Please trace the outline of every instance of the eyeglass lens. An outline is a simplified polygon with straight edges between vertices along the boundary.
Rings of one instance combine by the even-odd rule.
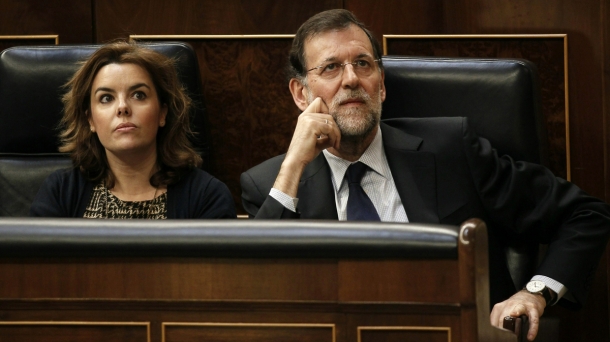
[[[365,77],[370,76],[375,69],[375,64],[376,60],[359,59],[350,63],[329,63],[321,65],[311,70],[317,72],[320,77],[327,79],[333,79],[338,77],[342,75],[346,66],[352,64],[354,73],[361,77]]]

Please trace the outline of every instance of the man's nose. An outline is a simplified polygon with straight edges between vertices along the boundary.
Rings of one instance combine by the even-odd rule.
[[[359,82],[359,78],[355,71],[354,66],[353,64],[348,64],[343,67],[342,82],[342,86],[348,88],[355,88],[358,86]]]

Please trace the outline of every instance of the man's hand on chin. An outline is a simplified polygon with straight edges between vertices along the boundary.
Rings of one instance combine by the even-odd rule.
[[[330,147],[338,148],[340,144],[341,134],[339,128],[330,114],[328,108],[319,96],[311,103],[299,117],[291,142],[273,187],[295,198],[298,188],[298,184],[304,168],[309,163],[323,150]]]
[[[323,150],[330,147],[338,147],[340,143],[341,134],[333,118],[330,114],[327,106],[319,96],[300,114],[286,157],[286,160],[296,159],[305,165],[310,162]]]
[[[490,321],[492,325],[497,327],[502,328],[504,319],[505,316],[518,317],[522,315],[527,315],[529,320],[529,329],[527,335],[528,341],[533,341],[537,334],[540,320],[546,306],[545,298],[540,295],[530,293],[524,290],[518,292],[508,299],[495,305],[490,316]]]

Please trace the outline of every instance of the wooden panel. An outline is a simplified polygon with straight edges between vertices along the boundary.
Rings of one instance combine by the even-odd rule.
[[[58,35],[62,44],[92,43],[93,29],[91,1],[73,0],[60,0],[48,1],[43,4],[37,0],[0,0],[0,35]]]
[[[603,55],[602,59],[603,63],[603,97],[604,101],[603,106],[605,122],[604,133],[604,146],[606,153],[604,161],[605,173],[605,198],[610,202],[610,120],[610,2],[606,1],[601,1],[602,31],[603,40],[601,45],[603,46]]]
[[[413,326],[409,327],[358,327],[358,342],[417,342],[421,341],[434,342],[451,342],[451,328],[447,327],[418,327]]]
[[[195,47],[200,60],[204,95],[209,114],[214,162],[219,167],[217,176],[228,185],[234,196],[237,208],[241,209],[241,190],[239,179],[240,173],[269,158],[286,152],[298,117],[299,111],[292,100],[283,71],[286,64],[291,38],[278,39],[249,39],[209,41]]]
[[[447,24],[447,33],[470,34],[530,34],[567,33],[569,38],[570,120],[570,130],[572,181],[594,196],[603,198],[605,185],[604,174],[604,161],[603,140],[603,116],[609,117],[610,113],[603,108],[602,85],[602,70],[603,60],[602,49],[601,4],[606,0],[587,0],[583,1],[567,0],[532,1],[520,0],[490,3],[484,0],[444,1]]]
[[[241,189],[239,180],[241,173],[267,159],[286,152],[295,127],[299,112],[292,99],[284,72],[293,35],[282,36],[247,36],[243,37],[203,36],[180,37],[164,36],[151,37],[143,36],[131,36],[137,40],[180,40],[190,43],[198,55],[205,103],[208,115],[212,148],[211,155],[213,168],[211,173],[226,184],[231,191],[239,213],[244,213],[241,203]]]
[[[550,156],[550,168],[557,176],[570,180],[569,135],[568,127],[569,119],[567,104],[568,95],[567,68],[567,39],[565,35],[555,35],[539,36],[533,35],[519,36],[411,36],[388,35],[384,37],[384,50],[390,55],[453,57],[504,58],[513,58],[526,59],[534,63],[538,70],[540,80],[542,109],[548,135],[548,141]]]
[[[150,342],[149,332],[150,328],[148,323],[108,322],[0,322],[0,342],[37,342],[41,341],[50,342],[104,342],[109,341],[118,342],[123,341],[128,342]]]
[[[610,198],[610,119],[610,3],[607,1],[601,1],[600,11],[602,20],[603,52],[603,94],[604,102],[603,106],[604,110],[605,125],[604,130],[604,148],[606,153],[604,157],[605,179],[605,197],[609,202]],[[610,278],[610,244],[608,244],[597,273],[597,280],[593,283],[600,288],[594,288],[597,308],[595,318],[601,322],[596,325],[603,327],[610,323],[610,289],[608,285]],[[599,303],[603,301],[607,304],[603,306]]]
[[[1,51],[10,47],[17,46],[30,45],[28,46],[37,45],[57,45],[59,40],[57,35],[40,35],[42,36],[34,35],[22,35],[20,36],[0,36],[0,51]]]
[[[204,301],[102,300],[97,299],[81,300],[37,299],[33,300],[0,300],[0,320],[18,320],[31,319],[64,321],[75,319],[93,321],[151,321],[151,341],[162,341],[162,331],[167,331],[167,337],[198,337],[200,341],[209,341],[214,339],[199,338],[203,334],[216,334],[221,336],[236,327],[243,326],[236,336],[246,336],[253,332],[246,323],[256,326],[263,322],[273,328],[271,332],[259,329],[261,335],[286,331],[290,333],[295,331],[305,336],[319,336],[325,341],[331,336],[336,335],[336,341],[356,342],[357,338],[357,328],[364,326],[422,326],[447,327],[451,329],[452,341],[460,341],[460,309],[456,306],[383,303],[354,304],[333,302],[277,301]],[[220,326],[219,321],[232,329],[213,330],[205,326],[200,329],[201,322],[216,322],[215,326]],[[182,322],[193,329],[186,329],[169,322]],[[270,338],[266,341],[292,341],[293,339]],[[274,329],[274,325],[288,327],[282,330]],[[168,329],[161,325],[162,321],[170,325]],[[330,332],[332,326],[336,326],[334,333]]]
[[[253,324],[225,323],[163,323],[163,342],[215,341],[218,342],[237,342],[241,341],[256,342],[273,341],[316,342],[335,342],[335,327],[331,324],[282,324],[260,323]]]
[[[380,42],[383,34],[432,34],[445,32],[445,17],[443,12],[444,0],[381,0],[377,1],[359,0],[344,0],[344,8],[353,12],[361,22],[363,22],[375,35]]]
[[[120,37],[127,38],[128,35],[166,35],[239,34],[294,34],[300,25],[308,18],[318,12],[332,8],[341,7],[342,0],[298,1],[282,1],[270,0],[250,1],[232,0],[218,1],[182,0],[176,1],[154,0],[137,0],[133,1],[113,0],[95,1],[95,16],[97,41],[101,42]]]
[[[459,277],[457,266],[457,261],[448,260],[386,261],[366,261],[340,261],[339,268],[340,300],[347,301],[355,300],[374,301],[407,302],[452,303],[460,302],[459,291],[450,291],[446,290],[457,286]],[[412,278],[412,274],[418,274],[417,278]],[[423,270],[430,270],[430,272],[422,271]]]
[[[128,262],[120,259],[91,259],[73,260],[69,259],[39,260],[34,259],[11,262],[4,260],[0,264],[0,275],[12,278],[12,282],[0,282],[0,298],[101,298],[182,299],[214,299],[327,300],[337,300],[336,262],[320,260],[305,261],[291,260],[276,261],[270,260],[218,260],[182,259],[164,263],[154,259],[135,259]]]
[[[442,336],[445,338],[441,341],[447,342],[448,338],[452,341],[465,341],[461,333],[462,326],[458,307],[454,313],[447,311],[442,314],[438,311],[430,311],[425,309],[417,311],[413,306],[413,310],[405,310],[393,314],[389,312],[372,315],[367,311],[354,312],[351,310],[347,310],[347,325],[350,329],[347,332],[346,341],[384,341],[384,339],[392,341],[396,338],[403,338],[412,334],[419,334],[419,331],[407,331],[414,328],[420,331],[423,329],[433,329],[429,332],[423,332],[425,337],[420,336],[421,338],[413,341],[428,341],[427,336]]]

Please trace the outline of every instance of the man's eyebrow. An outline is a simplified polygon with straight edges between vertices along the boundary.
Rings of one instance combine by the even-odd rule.
[[[355,58],[356,59],[365,58],[363,57],[373,58],[373,56],[371,54],[362,52],[364,53],[362,53],[358,54]],[[331,56],[323,60],[323,63],[331,62],[335,62],[339,59],[335,56]]]
[[[322,62],[324,63],[329,62],[333,62],[337,61],[338,58],[334,56],[330,56],[332,57],[329,57],[323,60]]]

